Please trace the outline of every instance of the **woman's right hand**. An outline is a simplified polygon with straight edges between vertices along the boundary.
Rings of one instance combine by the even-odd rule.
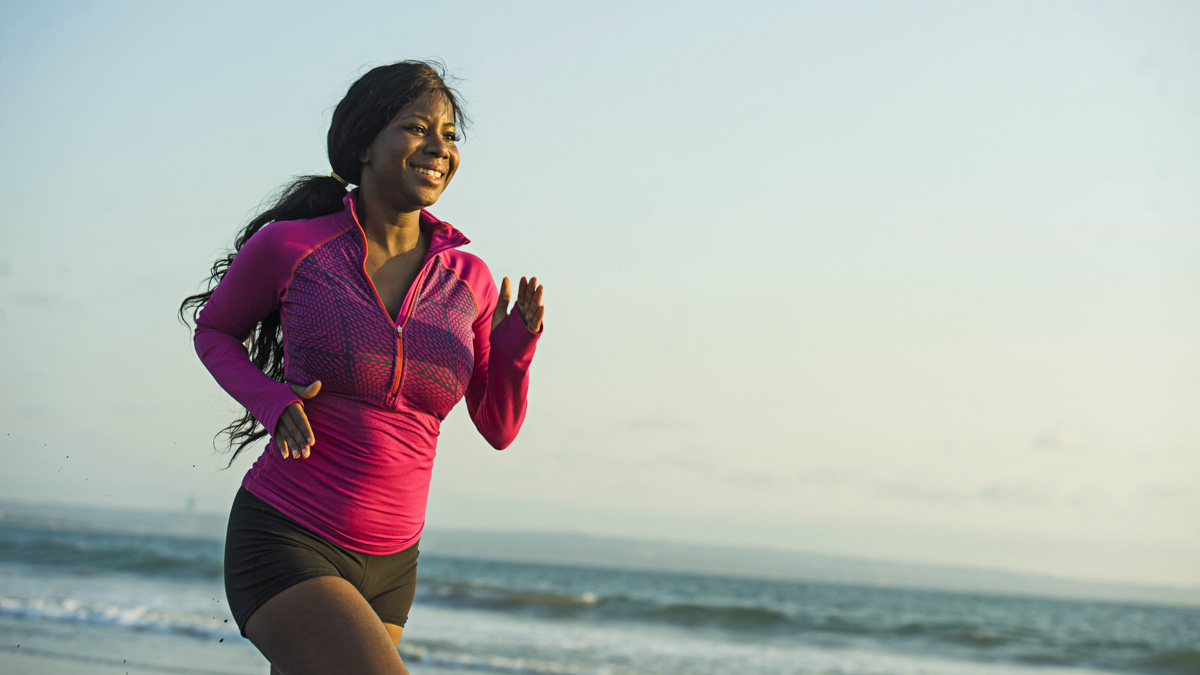
[[[311,447],[315,441],[314,435],[301,405],[297,402],[293,402],[285,408],[276,425],[275,441],[285,460],[290,456],[295,458],[304,457],[309,457]],[[302,387],[296,384],[290,384],[294,393],[302,399],[307,400],[316,396],[321,387],[321,383],[318,379],[306,387]]]

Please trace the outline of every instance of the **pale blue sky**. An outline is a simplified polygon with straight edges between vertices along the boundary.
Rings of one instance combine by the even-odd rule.
[[[294,174],[328,172],[323,139],[334,104],[365,68],[399,59],[441,57],[450,68],[473,116],[458,177],[434,212],[463,230],[497,275],[537,274],[547,284],[547,332],[535,360],[528,423],[511,450],[493,454],[457,410],[443,428],[429,512],[429,527],[576,532],[767,546],[1140,582],[1200,585],[1200,54],[1200,6],[1188,2],[620,3],[79,3],[6,4],[0,10],[0,349],[0,498],[178,509],[191,494],[203,511],[224,511],[249,459],[222,473],[210,441],[234,409],[197,360],[173,312],[264,197]]]

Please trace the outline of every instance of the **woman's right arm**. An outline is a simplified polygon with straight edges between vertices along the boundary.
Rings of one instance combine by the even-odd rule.
[[[282,229],[272,222],[253,235],[238,252],[226,273],[197,317],[194,344],[200,359],[222,388],[251,413],[274,439],[281,415],[288,406],[301,401],[290,385],[273,380],[251,362],[245,342],[260,321],[280,309],[282,295],[290,276],[293,264]]]

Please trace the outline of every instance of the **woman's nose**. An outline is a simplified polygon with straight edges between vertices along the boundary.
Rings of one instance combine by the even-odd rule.
[[[427,138],[425,150],[427,153],[437,157],[446,157],[449,153],[449,144],[445,139],[439,136],[431,136]]]

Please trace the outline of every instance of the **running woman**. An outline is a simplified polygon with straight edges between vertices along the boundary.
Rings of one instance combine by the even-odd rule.
[[[179,311],[193,310],[196,352],[217,381],[247,412],[226,428],[234,456],[265,435],[270,443],[245,476],[231,509],[225,551],[225,582],[229,604],[240,630],[271,662],[271,672],[292,675],[335,673],[408,673],[396,649],[414,596],[418,550],[440,423],[463,396],[475,427],[494,448],[505,449],[517,435],[525,416],[528,371],[542,327],[544,290],[535,277],[520,279],[513,313],[509,278],[497,290],[486,264],[461,248],[470,240],[425,209],[435,204],[459,167],[458,139],[465,118],[456,95],[433,64],[407,61],[372,69],[353,84],[335,110],[326,140],[332,175],[301,177],[281,192],[279,200],[240,231],[233,253],[213,264],[208,291],[186,298]]]

